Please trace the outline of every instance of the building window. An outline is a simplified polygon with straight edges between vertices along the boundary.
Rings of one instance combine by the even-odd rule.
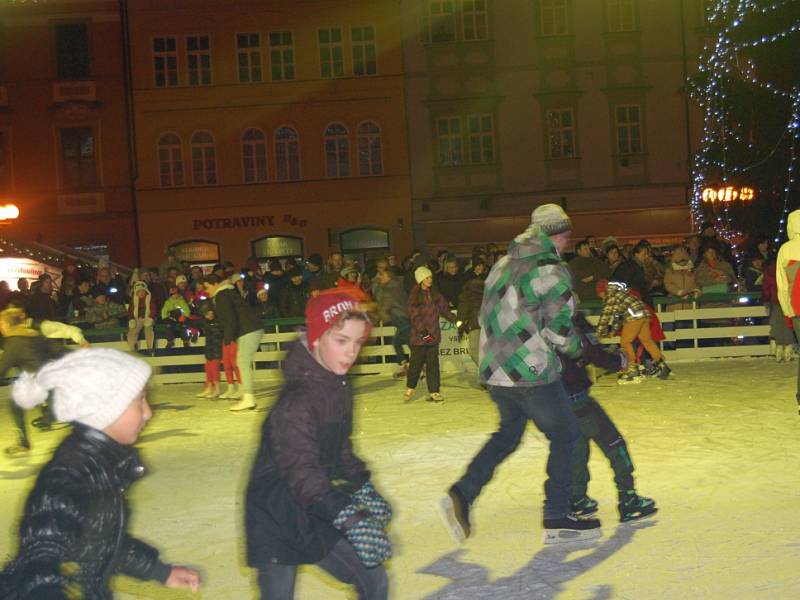
[[[635,13],[634,0],[607,0],[606,9],[607,7],[607,14],[608,30],[611,32],[626,32],[635,30]]]
[[[269,33],[270,54],[272,81],[294,80],[294,58],[292,40],[292,33],[287,31]]]
[[[171,133],[164,133],[159,139],[158,147],[160,183],[161,187],[175,187],[184,185],[184,178],[182,148],[181,141],[178,135]]]
[[[375,31],[373,26],[365,26],[363,27],[352,27],[352,34],[353,72],[354,76],[377,75],[377,62],[375,38]]]
[[[260,46],[260,33],[239,33],[236,35],[237,47],[237,56],[239,80],[240,83],[256,83],[262,81],[262,72]]]
[[[192,177],[194,185],[212,185],[217,184],[215,148],[213,136],[208,132],[202,131],[193,133],[191,140]]]
[[[540,10],[541,32],[543,36],[551,36],[566,35],[568,32],[567,0],[540,0]]]
[[[436,132],[438,151],[438,162],[440,166],[448,166],[461,165],[463,162],[462,147],[462,134],[461,121],[460,117],[444,117],[436,119]]]
[[[88,33],[88,27],[86,23],[71,23],[69,24],[60,24],[55,26],[57,65],[57,72],[59,80],[69,80],[84,79],[90,77],[90,57]]]
[[[641,111],[639,105],[621,105],[616,107],[615,116],[615,125],[617,141],[617,150],[618,154],[642,154],[641,124]]]
[[[320,59],[320,69],[321,77],[325,79],[344,76],[344,61],[343,56],[344,50],[342,42],[342,32],[340,28],[327,28],[318,30],[318,36]]]
[[[469,115],[467,118],[469,142],[469,155],[470,163],[475,164],[489,164],[494,162],[494,138],[493,119],[492,115]]]
[[[364,122],[359,125],[358,130],[358,152],[359,174],[361,176],[381,175],[383,173],[382,162],[381,133],[378,125],[373,122]]]
[[[548,156],[554,159],[575,157],[575,143],[574,114],[572,109],[565,109],[563,110],[555,110],[547,112]]]
[[[61,128],[61,139],[63,166],[63,183],[65,189],[82,190],[95,189],[97,185],[95,157],[95,137],[91,127]]]
[[[324,142],[326,166],[326,176],[334,178],[350,176],[350,165],[348,132],[345,126],[339,123],[333,123],[326,128],[324,136]]]
[[[428,9],[430,37],[430,41],[435,43],[440,42],[450,42],[455,41],[456,37],[455,18],[455,0],[429,0]]]
[[[188,36],[186,40],[188,79],[188,84],[194,86],[211,84],[211,56],[208,36]]]
[[[462,6],[463,34],[463,40],[467,41],[488,40],[488,16],[486,0],[463,0]]]
[[[295,130],[288,127],[281,127],[276,131],[275,138],[275,149],[276,171],[277,180],[282,181],[295,181],[300,179],[299,139]]]
[[[179,85],[177,62],[177,43],[175,37],[162,37],[153,39],[153,44],[154,78],[156,87],[173,87]]]
[[[250,128],[245,131],[242,137],[243,170],[245,183],[258,183],[268,181],[267,156],[267,147],[265,134],[260,129]]]

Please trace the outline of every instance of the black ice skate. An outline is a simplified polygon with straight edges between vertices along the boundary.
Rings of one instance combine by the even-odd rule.
[[[469,517],[470,505],[456,486],[452,486],[448,491],[447,495],[442,498],[440,502],[440,514],[446,527],[455,540],[460,543],[464,541],[471,534],[471,526]]]
[[[571,511],[578,516],[585,516],[595,514],[598,510],[598,503],[593,499],[585,495],[584,496],[572,498],[571,507]]]
[[[634,489],[619,493],[619,510],[621,522],[626,522],[642,518],[657,512],[656,502],[652,499],[637,495]]]
[[[601,536],[600,522],[598,519],[577,517],[579,516],[571,513],[561,518],[553,519],[544,519],[544,544],[553,544],[588,540],[597,538]]]
[[[620,374],[618,378],[618,384],[623,385],[628,384],[632,384],[641,383],[644,378],[639,372],[638,365],[634,364],[628,367],[626,371]]]
[[[662,359],[657,362],[652,362],[646,367],[645,374],[648,378],[655,377],[666,380],[670,378],[671,369]]]

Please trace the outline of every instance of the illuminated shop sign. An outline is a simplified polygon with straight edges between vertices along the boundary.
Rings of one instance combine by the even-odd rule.
[[[702,200],[706,203],[728,203],[738,201],[748,202],[754,200],[756,196],[756,192],[754,188],[750,187],[725,186],[723,187],[708,187],[703,189],[702,194]]]

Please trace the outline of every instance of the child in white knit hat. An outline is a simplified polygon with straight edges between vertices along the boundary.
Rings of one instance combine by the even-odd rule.
[[[170,587],[198,590],[199,574],[190,568],[163,564],[156,549],[127,534],[130,511],[126,508],[125,493],[129,486],[143,475],[145,470],[133,445],[152,414],[146,398],[146,387],[151,374],[149,364],[116,349],[79,349],[45,365],[37,373],[22,373],[12,389],[12,397],[19,406],[30,409],[50,398],[57,420],[73,423],[73,431],[60,445],[40,473],[27,499],[19,533],[19,551],[0,576],[0,598],[14,600],[28,598],[111,598],[109,582],[112,575],[119,573],[145,580],[156,580]]]

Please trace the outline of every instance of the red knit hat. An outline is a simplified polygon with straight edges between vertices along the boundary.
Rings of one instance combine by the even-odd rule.
[[[308,346],[312,347],[314,342],[318,339],[346,312],[365,312],[361,304],[354,297],[335,288],[332,288],[308,299],[305,312]],[[368,319],[366,332],[370,333],[371,325]]]

